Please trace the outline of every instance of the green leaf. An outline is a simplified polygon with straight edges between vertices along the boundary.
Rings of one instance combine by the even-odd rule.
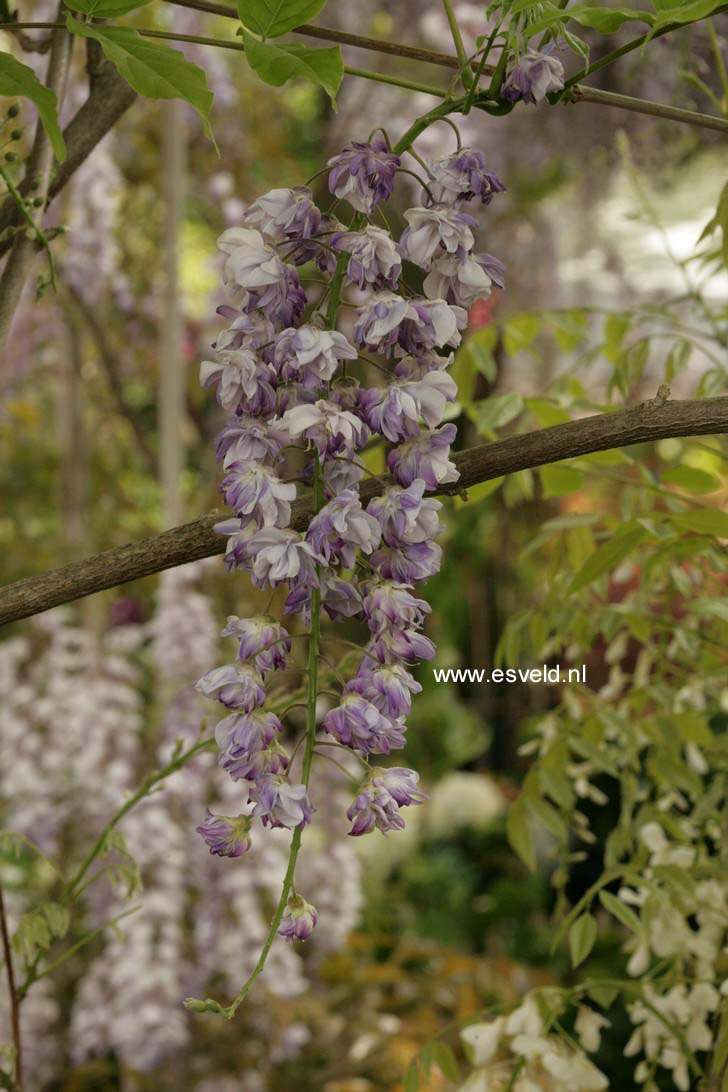
[[[474,422],[479,432],[486,432],[508,424],[520,414],[524,405],[522,396],[515,391],[504,395],[492,397],[474,404],[468,414]]]
[[[70,32],[99,42],[106,56],[116,67],[121,75],[139,94],[152,99],[181,99],[189,103],[202,119],[207,135],[214,141],[209,122],[209,116],[214,97],[208,87],[205,72],[187,60],[181,52],[164,45],[144,40],[133,29],[126,27],[103,27],[80,23],[69,15],[66,21]]]
[[[100,18],[117,18],[147,4],[151,0],[66,0],[66,7],[87,15]]]
[[[599,898],[602,904],[607,911],[633,932],[640,933],[642,928],[639,919],[632,909],[614,895],[606,891],[599,892]]]
[[[53,148],[56,159],[62,163],[66,157],[66,146],[58,123],[57,98],[53,90],[44,86],[37,78],[31,68],[21,63],[8,53],[0,52],[0,95],[12,97],[18,96],[30,99],[37,107],[40,119]]]
[[[683,465],[666,470],[661,476],[661,483],[676,485],[692,493],[704,494],[713,492],[721,488],[721,482],[716,476],[698,468],[687,465]]]
[[[291,78],[300,77],[311,80],[323,87],[330,96],[332,103],[336,109],[336,94],[341,84],[344,72],[342,55],[340,47],[313,48],[301,45],[263,43],[244,32],[243,36],[247,58],[251,67],[263,81],[273,86],[281,86]]]
[[[584,481],[583,474],[576,468],[563,464],[551,464],[541,467],[539,472],[541,480],[544,498],[558,497],[576,492],[582,487]]]
[[[504,344],[507,354],[512,355],[529,347],[533,342],[541,329],[542,321],[540,315],[529,313],[525,313],[511,318],[505,323],[503,331]]]
[[[718,509],[704,508],[690,511],[671,514],[668,518],[672,524],[682,531],[694,532],[698,534],[713,535],[721,538],[728,537],[728,514]]]
[[[612,536],[589,557],[582,568],[576,575],[571,585],[572,592],[587,586],[600,577],[614,568],[632,552],[647,536],[647,530],[640,525],[631,522],[626,524]]]
[[[533,844],[525,801],[520,797],[510,807],[507,817],[507,834],[510,845],[529,869],[535,872],[536,862]]]
[[[547,399],[535,398],[527,398],[524,403],[526,408],[534,417],[539,427],[545,428],[564,423],[571,419],[568,410]]]
[[[722,231],[722,255],[724,264],[728,267],[728,183],[726,183],[721,192],[716,210],[715,216],[706,225],[699,238],[699,243],[719,229]]]
[[[576,967],[583,963],[593,948],[597,935],[597,922],[590,913],[584,913],[574,922],[569,931],[569,944],[572,966]]]
[[[278,37],[315,17],[325,6],[326,0],[238,0],[237,7],[239,18],[244,27],[263,38]]]
[[[646,41],[647,42],[659,31],[666,26],[676,24],[682,25],[707,18],[722,6],[723,0],[692,0],[692,2],[684,3],[677,6],[664,7],[658,12]]]
[[[627,8],[619,8],[585,5],[578,5],[568,9],[552,9],[529,26],[529,34],[534,35],[559,23],[572,19],[581,25],[590,27],[604,33],[608,33],[618,30],[626,21],[639,21],[650,25],[654,17],[649,13]]]
[[[444,1077],[449,1080],[455,1082],[459,1080],[459,1070],[456,1058],[452,1049],[447,1043],[438,1040],[433,1043],[432,1050],[432,1062],[437,1065]]]
[[[419,1086],[419,1076],[416,1061],[412,1061],[408,1067],[404,1080],[404,1087],[403,1092],[418,1092]]]

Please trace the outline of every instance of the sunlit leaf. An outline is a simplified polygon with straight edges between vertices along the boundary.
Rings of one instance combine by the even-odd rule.
[[[244,27],[263,38],[278,37],[314,18],[325,6],[327,0],[238,0],[237,7],[239,18]]]
[[[569,947],[571,956],[572,966],[577,967],[588,957],[595,943],[597,935],[597,923],[593,916],[587,912],[579,916],[569,930]]]
[[[133,29],[126,27],[103,27],[79,22],[69,15],[67,19],[67,27],[72,33],[98,41],[107,57],[116,67],[121,75],[139,94],[152,99],[181,99],[188,102],[201,117],[207,134],[212,139],[209,117],[214,97],[208,87],[205,71],[187,60],[181,52],[162,44],[145,40]]]
[[[57,99],[55,92],[41,83],[31,68],[21,63],[8,53],[0,51],[0,95],[4,96],[29,98],[35,105],[41,121],[53,148],[56,159],[60,162],[65,161],[66,151],[64,139],[58,122]]]
[[[335,108],[336,94],[344,77],[343,60],[340,47],[314,48],[302,45],[263,43],[244,33],[243,37],[248,61],[255,72],[263,81],[273,86],[281,86],[293,78],[300,77],[311,80],[325,89]]]

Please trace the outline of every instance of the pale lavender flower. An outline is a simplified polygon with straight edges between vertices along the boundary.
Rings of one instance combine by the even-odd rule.
[[[312,441],[322,461],[327,455],[350,454],[365,444],[369,434],[367,426],[349,411],[341,410],[337,404],[327,400],[318,400],[313,404],[296,406],[286,411],[281,420],[281,426],[286,428],[292,439],[300,437]]]
[[[221,484],[221,490],[227,503],[241,520],[254,520],[259,526],[272,527],[287,527],[290,522],[291,512],[291,503],[296,497],[296,484],[282,482],[275,471],[263,465],[255,463],[233,465]]]
[[[442,548],[434,542],[422,541],[414,543],[401,543],[395,546],[385,544],[371,556],[371,563],[385,578],[407,584],[423,581],[438,572],[441,566]]]
[[[253,307],[276,307],[285,291],[286,267],[273,249],[267,244],[259,231],[249,228],[230,228],[218,238],[218,247],[226,256],[223,271],[223,282],[231,302],[245,308],[253,296]]]
[[[305,186],[274,189],[256,199],[247,209],[244,216],[245,224],[257,229],[271,242],[280,243],[286,240],[308,239],[318,231],[321,223],[322,214],[313,201],[311,191]]]
[[[344,490],[320,510],[313,518],[306,533],[306,540],[312,547],[315,558],[323,564],[340,563],[347,569],[354,569],[357,548],[368,554],[375,550],[381,538],[381,528],[377,520],[362,508],[358,494],[352,490]]]
[[[273,528],[265,528],[256,532],[247,542],[246,553],[252,564],[252,578],[257,587],[264,587],[268,582],[272,588],[284,581],[302,581],[313,587],[318,585],[312,550],[297,531]]]
[[[222,719],[216,726],[214,732],[216,743],[222,752],[237,755],[249,755],[268,746],[282,731],[281,721],[272,713],[258,709],[246,714],[234,713]]]
[[[377,351],[384,351],[398,343],[400,328],[406,319],[416,320],[417,316],[408,301],[393,293],[380,292],[375,294],[358,309],[354,336],[354,340],[357,345],[364,346]]]
[[[420,478],[415,478],[407,488],[392,485],[382,496],[371,499],[366,510],[380,521],[384,543],[395,546],[403,542],[423,542],[434,538],[442,528],[437,514],[443,504],[433,498],[425,498],[424,493],[428,484]]]
[[[427,602],[412,595],[410,585],[388,580],[379,580],[368,585],[363,601],[364,612],[370,630],[374,635],[387,628],[401,628],[413,625],[421,625],[431,609]]]
[[[208,809],[203,823],[196,828],[208,846],[211,854],[234,858],[239,857],[250,849],[252,842],[250,834],[251,820],[249,816],[228,817],[215,815]]]
[[[217,700],[228,708],[237,709],[249,713],[264,702],[266,697],[261,674],[251,665],[226,665],[209,671],[194,684],[196,690],[206,697]]]
[[[429,270],[434,260],[446,254],[454,254],[460,251],[470,252],[474,244],[474,230],[478,224],[473,217],[457,209],[445,206],[434,205],[427,208],[421,207],[414,207],[405,212],[404,216],[409,225],[400,238],[400,250],[403,256],[425,270]]]
[[[505,187],[495,172],[486,166],[484,157],[480,151],[469,148],[462,148],[456,152],[431,164],[430,169],[432,180],[429,185],[437,202],[448,205],[458,205],[477,197],[485,204],[490,204],[494,195],[505,191]]]
[[[323,608],[333,621],[342,621],[346,619],[361,616],[362,610],[362,602],[360,593],[351,581],[342,580],[325,570],[320,575],[321,599]],[[288,614],[301,612],[306,625],[310,625],[311,615],[311,588],[302,583],[290,590],[284,608],[284,613]]]
[[[217,384],[217,399],[221,406],[229,411],[234,411],[242,401],[253,402],[258,395],[261,384],[266,384],[271,388],[275,375],[270,366],[261,360],[252,350],[240,349],[220,352],[218,361],[202,361],[200,368],[200,384],[204,388]]]
[[[263,674],[269,671],[286,668],[287,656],[291,650],[291,640],[287,631],[281,624],[265,616],[259,616],[243,619],[236,616],[228,616],[227,623],[221,634],[223,636],[235,636],[239,641],[238,658],[243,661],[253,660],[258,670]]]
[[[423,350],[418,351],[417,356],[405,355],[398,360],[394,368],[394,375],[399,378],[414,380],[419,380],[432,371],[446,371],[454,363],[454,353],[443,355],[435,350]]]
[[[388,753],[393,749],[399,749],[405,745],[404,722],[384,716],[380,709],[355,690],[349,690],[342,694],[340,705],[330,710],[323,719],[322,727],[340,743],[366,753]]]
[[[480,299],[485,299],[490,296],[493,282],[486,269],[476,257],[464,253],[444,256],[435,261],[423,284],[423,291],[428,298],[436,299],[440,298],[465,309],[472,307]]]
[[[524,101],[525,103],[536,104],[541,101],[550,93],[564,89],[564,68],[560,61],[552,55],[553,43],[543,51],[531,49],[517,61],[510,71],[502,89],[502,97],[511,102]]]
[[[338,198],[344,198],[358,211],[371,215],[377,205],[391,196],[400,159],[388,150],[386,142],[380,137],[369,143],[353,142],[345,147],[339,154],[329,159],[327,165],[330,169],[328,183],[330,192]]]
[[[423,479],[428,490],[436,490],[439,485],[457,481],[459,474],[454,464],[450,460],[450,446],[455,439],[457,431],[454,424],[446,424],[435,430],[423,432],[418,436],[405,442],[390,452],[387,460],[389,468],[399,485],[410,486],[417,479]]]
[[[401,271],[401,258],[396,246],[388,232],[379,226],[368,225],[360,232],[342,232],[334,234],[331,239],[331,246],[336,250],[348,252],[349,258],[345,275],[349,283],[355,284],[363,290],[369,285],[379,288],[387,286],[395,290]]]
[[[246,568],[250,566],[250,556],[248,550],[250,540],[256,532],[256,528],[254,524],[248,522],[244,523],[239,519],[228,519],[215,523],[213,530],[217,533],[228,537],[224,559],[227,569]]]
[[[367,655],[361,662],[355,678],[348,686],[360,693],[387,716],[395,719],[406,717],[411,709],[411,695],[422,691],[422,687],[406,669],[403,665],[398,663],[384,664],[377,667]]]
[[[257,785],[256,794],[257,801],[252,814],[260,818],[265,826],[293,829],[297,827],[304,828],[312,819],[313,809],[308,799],[306,786],[302,784],[292,784],[279,775],[265,776]]]
[[[218,760],[219,767],[226,771],[233,781],[243,780],[256,782],[273,775],[283,775],[287,772],[290,760],[286,751],[277,741],[273,741],[269,746],[249,751],[239,751],[231,750],[221,753]]]
[[[412,662],[419,660],[430,660],[434,658],[435,648],[431,640],[424,635],[410,628],[384,631],[376,636],[371,645],[375,657],[382,663],[391,663],[403,660]]]
[[[431,428],[439,424],[442,420],[446,403],[454,401],[457,396],[457,386],[452,378],[445,371],[430,371],[418,380],[397,379],[385,388],[373,388],[367,391],[363,411],[369,426],[393,442],[418,435],[420,417]]]
[[[373,769],[369,777],[347,812],[347,816],[353,824],[350,835],[357,836],[367,833],[376,828],[385,833],[390,830],[404,828],[404,821],[399,812],[400,807],[420,804],[426,797],[417,787],[419,779],[417,772],[404,768],[394,767],[389,769],[377,768]]]
[[[462,307],[449,305],[444,299],[431,299],[417,298],[409,301],[409,312],[399,328],[399,344],[406,352],[416,354],[424,350],[447,347],[456,348],[461,342],[461,332],[467,325],[467,313]]]
[[[227,421],[217,438],[216,451],[216,459],[227,470],[233,464],[275,462],[287,440],[287,434],[269,421],[260,418],[248,416],[236,416]]]
[[[243,348],[258,351],[261,359],[267,359],[266,348],[275,336],[275,327],[267,317],[259,312],[248,313],[234,308],[228,305],[222,305],[217,308],[218,313],[232,324],[220,333],[212,344],[213,348],[220,352]]]
[[[279,935],[283,936],[290,940],[297,940],[304,941],[310,938],[318,919],[318,913],[315,907],[299,895],[291,895],[288,900],[278,930]]]
[[[341,361],[357,359],[357,351],[340,332],[321,328],[309,322],[297,328],[285,328],[276,338],[273,360],[282,378],[287,382],[301,382],[306,389],[319,390],[323,383],[332,379]]]

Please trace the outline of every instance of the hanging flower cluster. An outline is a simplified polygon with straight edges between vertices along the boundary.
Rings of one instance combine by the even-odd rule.
[[[477,222],[466,209],[477,202],[486,205],[505,188],[477,150],[463,149],[431,165],[421,205],[405,212],[407,228],[396,242],[380,209],[392,194],[401,161],[384,138],[352,144],[328,161],[329,191],[358,213],[349,228],[316,207],[309,188],[275,189],[253,202],[239,226],[225,231],[219,240],[228,303],[218,310],[229,324],[215,342],[216,359],[201,364],[201,384],[215,387],[218,401],[230,415],[217,440],[217,457],[225,473],[220,489],[234,516],[216,528],[227,537],[226,566],[248,572],[257,588],[286,588],[284,614],[299,614],[317,634],[321,608],[334,621],[362,619],[369,631],[357,668],[322,721],[323,741],[347,748],[363,761],[368,773],[348,811],[352,835],[403,828],[402,809],[424,800],[414,770],[374,765],[376,758],[403,747],[412,696],[421,689],[410,670],[417,661],[434,657],[434,645],[421,631],[429,606],[413,589],[440,569],[438,501],[426,495],[459,477],[450,455],[457,428],[442,419],[458,391],[447,370],[467,322],[467,308],[503,282],[503,266],[494,256],[474,252]],[[269,827],[304,828],[314,817],[308,782],[315,737],[309,728],[300,775],[294,777],[279,718],[264,707],[271,675],[288,664],[292,638],[280,622],[268,616],[229,619],[224,633],[238,640],[238,662],[214,669],[196,683],[199,691],[228,710],[215,729],[220,765],[234,780],[244,782],[248,809],[239,817],[208,816],[198,829],[214,854],[237,856],[248,849],[256,820]],[[365,504],[360,493],[364,449],[379,438],[387,442],[390,483]],[[282,935],[306,939],[314,928],[317,911],[293,891],[279,923]],[[291,517],[302,488],[311,492],[313,514],[306,525]],[[336,328],[343,303],[355,311],[346,333]],[[404,277],[423,280],[422,294],[410,290]],[[373,371],[382,382],[368,385]]]

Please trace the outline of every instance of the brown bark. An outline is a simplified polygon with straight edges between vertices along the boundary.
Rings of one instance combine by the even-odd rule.
[[[728,433],[728,397],[669,402],[658,397],[635,407],[585,418],[472,448],[453,456],[460,472],[459,482],[443,487],[441,494],[456,494],[476,484],[514,472],[595,452],[668,438]],[[194,560],[224,552],[226,540],[213,532],[214,523],[225,515],[215,511],[197,520],[142,541],[116,548],[50,572],[21,580],[0,590],[0,625],[34,615],[53,607]],[[309,498],[302,498],[293,505],[292,526],[300,531],[306,527],[312,514]],[[389,479],[378,477],[362,482],[362,498],[365,502],[380,491]]]

